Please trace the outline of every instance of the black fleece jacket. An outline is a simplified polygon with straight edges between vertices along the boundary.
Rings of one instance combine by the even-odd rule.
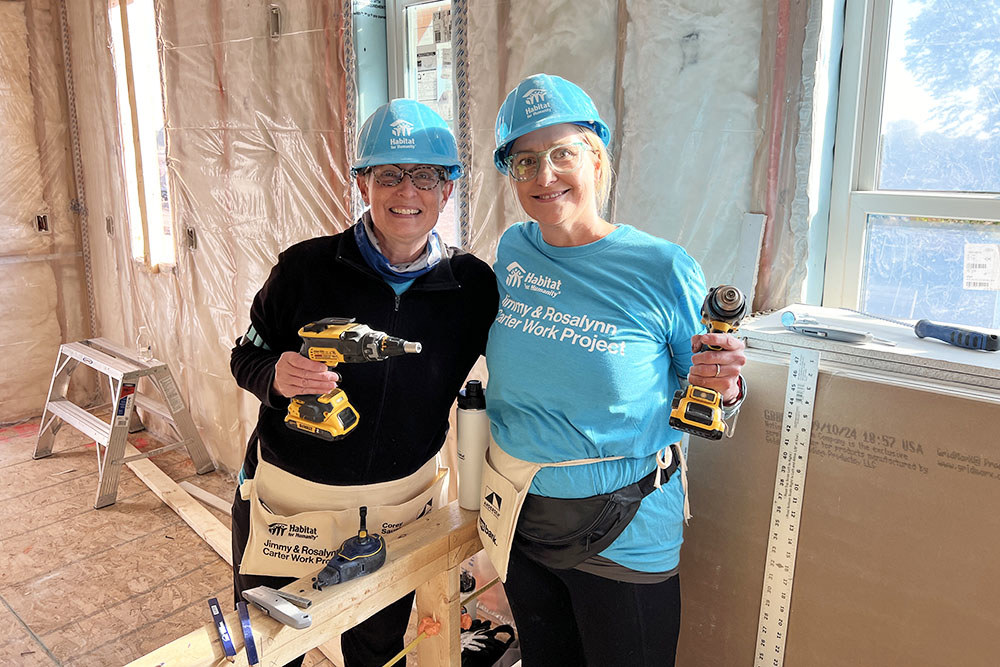
[[[357,246],[352,228],[340,234],[303,241],[283,251],[251,307],[251,325],[269,350],[249,341],[250,335],[238,341],[231,354],[231,370],[239,385],[262,400],[257,426],[248,445],[243,471],[252,478],[257,464],[256,442],[258,438],[264,459],[295,475],[320,483],[342,485],[367,484],[402,478],[414,472],[438,452],[447,434],[449,409],[473,364],[485,350],[488,331],[497,311],[498,294],[493,272],[487,264],[472,255],[453,248],[442,248],[444,258],[399,296],[366,263]],[[377,362],[338,365],[341,386],[360,415],[359,425],[345,437],[332,443],[288,428],[283,423],[289,401],[273,392],[274,365],[282,352],[300,350],[299,327],[326,317],[352,317],[376,330],[422,344],[422,352]]]

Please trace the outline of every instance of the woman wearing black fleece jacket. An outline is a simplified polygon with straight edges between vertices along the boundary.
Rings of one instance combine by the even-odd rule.
[[[432,230],[461,170],[450,131],[431,109],[408,100],[395,100],[376,111],[362,129],[354,172],[369,211],[348,231],[299,243],[284,251],[252,304],[249,329],[232,350],[231,368],[237,383],[262,401],[257,424],[250,439],[233,508],[234,583],[237,600],[242,591],[262,584],[278,588],[321,567],[327,558],[316,556],[307,564],[301,554],[326,554],[357,529],[357,506],[369,505],[368,528],[379,533],[391,532],[438,502],[445,482],[435,460],[447,434],[449,410],[474,363],[485,350],[487,334],[497,310],[497,287],[492,269],[476,257],[442,243]],[[378,331],[421,344],[423,351],[371,363],[338,365],[335,372],[300,355],[299,327],[327,317],[349,317]],[[400,650],[412,603],[412,593],[341,636],[347,667],[382,665]],[[327,391],[340,384],[360,416],[358,426],[333,443],[285,426],[289,396]],[[417,149],[400,154],[400,135],[412,139]],[[401,121],[410,126],[406,135],[399,129]]]

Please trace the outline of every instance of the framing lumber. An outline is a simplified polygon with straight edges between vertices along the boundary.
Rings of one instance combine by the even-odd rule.
[[[460,509],[456,501],[412,523],[387,538],[388,561],[379,571],[371,575],[318,591],[312,588],[310,576],[299,579],[283,589],[313,600],[310,612],[314,621],[309,628],[298,630],[285,626],[252,607],[250,614],[261,665],[282,665],[345,631],[411,591],[416,590],[420,615],[430,615],[443,624],[441,634],[420,643],[417,648],[419,664],[423,667],[455,665],[460,663],[460,645],[458,616],[459,594],[458,582],[461,564],[481,549],[476,526],[477,513]],[[220,664],[225,655],[214,625],[209,622],[201,628],[146,655],[130,664],[137,667],[206,666]],[[231,633],[238,652],[236,666],[248,665],[239,631]],[[233,611],[224,615],[231,631],[241,625],[237,613]]]
[[[188,481],[180,481],[179,486],[195,498],[203,503],[231,516],[232,503],[221,498],[207,491]]]
[[[125,462],[127,466],[167,505],[172,509],[231,566],[232,556],[231,531],[213,514],[188,494],[185,490],[147,458]],[[125,452],[127,456],[142,455],[133,445],[126,444]]]

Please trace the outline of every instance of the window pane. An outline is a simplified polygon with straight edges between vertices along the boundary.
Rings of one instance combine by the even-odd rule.
[[[406,97],[422,102],[439,113],[454,133],[456,129],[454,117],[453,79],[453,65],[451,53],[451,0],[435,0],[406,6],[403,24],[406,28],[406,38],[404,74]],[[458,214],[456,203],[460,194],[457,187],[440,216],[435,229],[446,244],[460,246]]]
[[[122,153],[122,167],[125,178],[128,218],[132,255],[138,261],[143,261],[144,245],[138,194],[135,153],[134,152],[132,118],[125,72],[126,64],[121,26],[120,10],[117,4],[109,6],[109,23],[114,60],[115,71],[118,115]]]
[[[148,226],[151,264],[173,264],[175,260],[169,192],[167,178],[163,103],[155,26],[155,10],[152,0],[132,0],[127,5],[128,21],[139,143],[141,151],[144,201]],[[138,191],[131,108],[127,85],[125,54],[119,3],[113,0],[109,4],[109,22],[114,60],[122,152],[122,165],[126,183],[132,256],[138,260],[143,260],[144,245]]]
[[[451,40],[451,0],[439,0],[405,7],[405,21],[407,36],[405,72],[406,95],[435,109],[447,122],[454,133]]]
[[[878,188],[893,190],[1000,192],[1000,0],[892,0],[881,130],[881,150]]]
[[[860,308],[868,313],[902,319],[927,319],[973,326],[1000,327],[1000,223],[978,221],[878,215],[869,215],[867,225],[867,247]]]
[[[153,0],[133,0],[128,7],[128,14],[132,61],[142,155],[146,197],[147,223],[150,229],[151,264],[173,264],[175,260],[169,193],[167,179],[164,115],[158,48]]]

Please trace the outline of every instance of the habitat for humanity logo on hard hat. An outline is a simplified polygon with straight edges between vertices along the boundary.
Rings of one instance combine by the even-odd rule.
[[[390,137],[390,146],[393,148],[415,148],[415,139],[409,137],[414,126],[413,123],[403,119],[397,119],[390,124],[392,128],[392,137]]]
[[[525,108],[525,118],[529,119],[536,115],[552,110],[551,103],[546,100],[548,93],[545,89],[539,88],[533,88],[523,93],[522,98],[527,106]]]
[[[506,285],[517,288],[521,288],[531,291],[541,293],[554,298],[561,293],[561,280],[555,280],[548,276],[526,271],[518,262],[514,261],[507,265]]]

